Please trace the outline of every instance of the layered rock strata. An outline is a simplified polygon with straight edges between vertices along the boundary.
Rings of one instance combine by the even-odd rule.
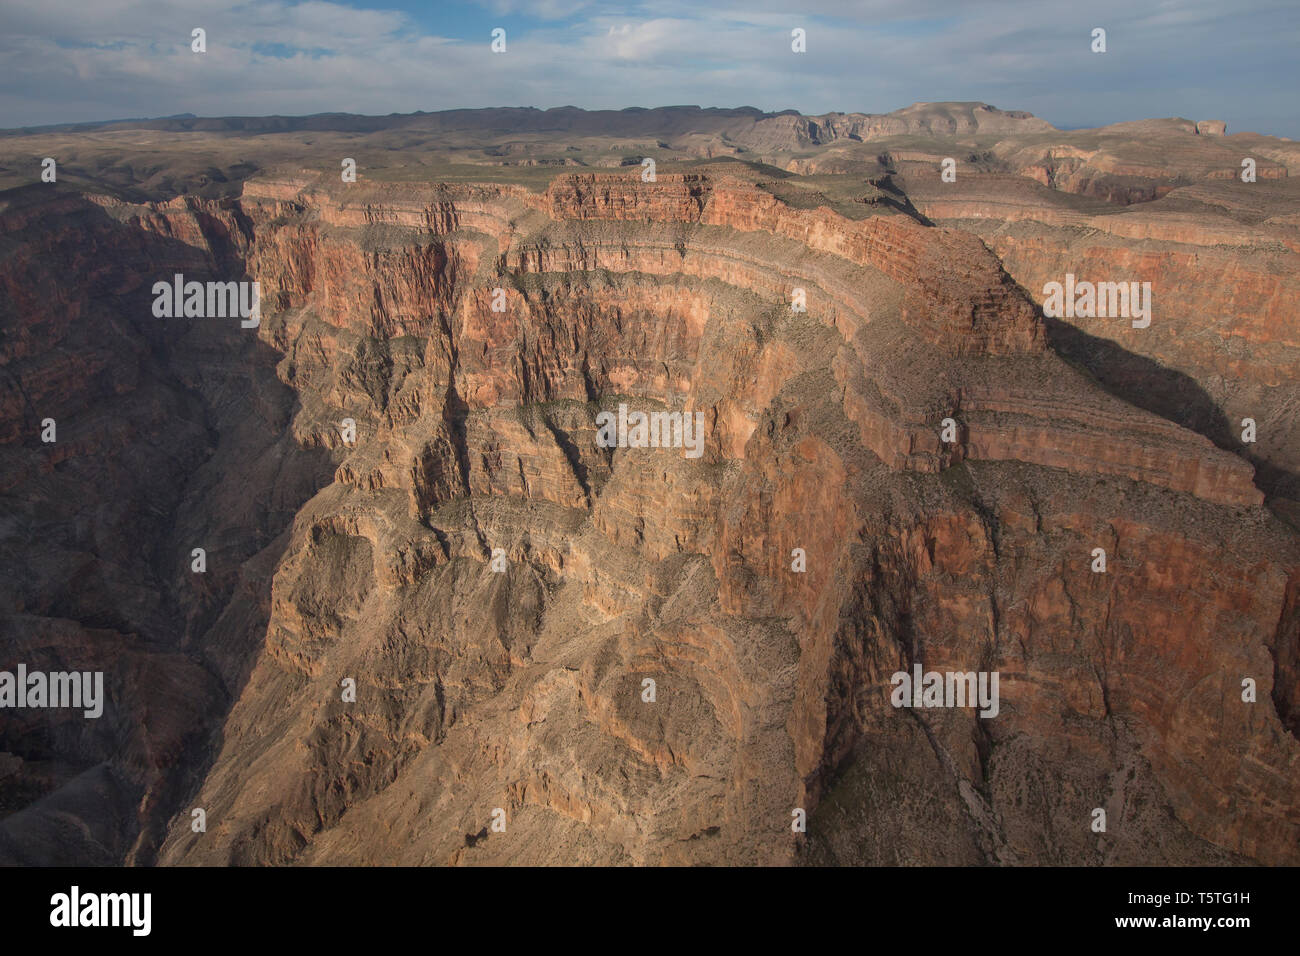
[[[58,359],[31,344],[51,310],[32,290],[44,262],[84,269],[79,251],[96,235],[118,298],[95,306],[129,321],[67,323],[72,357],[136,349],[166,402],[190,401],[194,433],[160,502],[150,481],[115,497],[132,522],[158,508],[168,548],[147,562],[127,553],[139,530],[81,536],[47,552],[68,583],[11,588],[6,628],[75,627],[87,643],[94,612],[73,600],[77,549],[155,585],[156,612],[113,622],[114,631],[229,707],[222,721],[182,715],[152,765],[86,735],[56,745],[68,767],[106,766],[126,802],[152,800],[114,830],[138,860],[178,863],[974,863],[1292,862],[1300,857],[1296,728],[1299,556],[1293,536],[1263,507],[1250,464],[1195,433],[1124,402],[1058,358],[1036,308],[977,237],[888,214],[850,221],[827,209],[794,209],[742,180],[691,175],[557,178],[541,193],[514,186],[332,185],[289,179],[250,181],[238,202],[69,203],[64,244],[40,248],[29,206],[5,210],[4,295],[27,335],[5,340],[18,431],[5,447],[6,487],[30,497],[46,473],[81,469],[80,496],[114,468],[148,470],[147,444],[107,425],[151,420],[138,409],[104,404],[109,394],[140,404],[148,389],[69,373],[57,388]],[[150,283],[177,270],[260,283],[261,325],[147,319]],[[890,674],[912,668],[1001,672],[1000,714],[892,707]],[[704,416],[704,451],[601,445],[595,415],[620,407]],[[31,437],[50,404],[72,431],[105,435],[102,455],[77,442],[53,452]],[[155,687],[118,681],[116,693],[135,708],[163,707]],[[69,513],[32,509],[14,529],[77,527]],[[200,587],[183,562],[193,541],[209,541],[211,569]],[[69,790],[54,780],[31,812],[50,818]],[[122,712],[123,733],[152,725],[145,713]],[[5,853],[26,855],[9,816]],[[182,415],[164,410],[151,426],[164,435]],[[1105,835],[1089,829],[1096,807],[1110,816]],[[793,810],[809,812],[808,833],[792,832]],[[207,812],[206,833],[189,827],[193,807]],[[1257,684],[1257,702],[1242,702],[1242,680]]]

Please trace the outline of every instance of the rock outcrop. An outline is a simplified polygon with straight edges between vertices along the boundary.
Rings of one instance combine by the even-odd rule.
[[[19,190],[0,208],[3,405],[0,481],[11,506],[0,547],[13,558],[0,623],[27,664],[106,668],[113,706],[102,727],[62,718],[0,722],[1,859],[192,864],[762,863],[1293,863],[1299,860],[1300,550],[1294,530],[1266,506],[1248,454],[1119,386],[1125,363],[1079,347],[1035,303],[1038,280],[1078,260],[1051,256],[1047,230],[1084,230],[1088,265],[1142,273],[1154,262],[1132,230],[1194,228],[1177,220],[1107,217],[1089,208],[913,187],[869,207],[783,201],[760,173],[713,169],[549,176],[544,182],[338,183],[301,172],[252,177],[237,198],[148,201]],[[178,271],[200,280],[257,281],[263,308],[255,329],[228,318],[154,319],[150,288]],[[999,712],[893,706],[891,675],[913,670],[999,673]],[[699,450],[602,441],[601,413],[626,421],[628,409],[703,423]],[[1286,371],[1281,312],[1255,309],[1257,351]],[[1197,271],[1172,259],[1157,281],[1196,289]],[[1204,332],[1164,340],[1186,362]],[[1201,259],[1232,283],[1229,251]],[[43,418],[58,420],[58,442],[39,441]],[[191,571],[191,548],[206,548],[208,571]],[[1206,312],[1245,305],[1226,291]],[[1243,280],[1236,295],[1274,299]]]
[[[937,222],[981,236],[1026,293],[1041,303],[1047,283],[1061,281],[1068,272],[1097,281],[1124,281],[1139,277],[1150,284],[1154,306],[1150,327],[1139,329],[1114,318],[1048,319],[1048,336],[1056,350],[1089,370],[1112,392],[1196,431],[1255,464],[1260,485],[1294,525],[1300,517],[1300,440],[1295,411],[1300,405],[1300,343],[1293,318],[1300,266],[1300,188],[1283,181],[1181,187],[1159,202],[1121,210],[1101,203],[1064,205],[1038,186],[997,176],[969,176],[949,185],[919,170],[907,187],[922,212]],[[1254,441],[1242,442],[1246,420],[1255,423]]]

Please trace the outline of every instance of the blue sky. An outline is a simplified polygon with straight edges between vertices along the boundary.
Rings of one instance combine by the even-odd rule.
[[[906,0],[846,0],[788,5],[770,0],[636,3],[566,0],[428,3],[411,0],[263,0],[226,4],[195,0],[6,0],[0,10],[0,127],[176,114],[257,115],[345,111],[377,114],[498,105],[603,108],[670,105],[753,106],[769,110],[886,112],[917,101],[980,100],[1007,109],[1026,109],[1063,128],[1165,116],[1226,120],[1231,132],[1250,130],[1300,139],[1300,3],[1295,0],[1035,0]],[[807,30],[807,53],[790,52],[790,30]],[[190,52],[192,28],[207,30],[208,52]],[[1092,28],[1107,29],[1107,53],[1090,51]],[[490,52],[491,30],[506,29],[507,53]]]

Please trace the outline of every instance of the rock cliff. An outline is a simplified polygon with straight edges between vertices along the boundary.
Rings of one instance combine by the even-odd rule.
[[[3,860],[209,864],[764,863],[1294,863],[1299,860],[1300,546],[1286,515],[1278,438],[1255,454],[1141,392],[1139,357],[1272,388],[1290,381],[1285,230],[1265,263],[1213,243],[1212,224],[1028,200],[1020,183],[945,194],[916,167],[895,172],[910,203],[785,202],[763,171],[711,166],[672,172],[547,174],[545,181],[337,182],[303,171],[251,177],[234,197],[137,200],[71,191],[9,190],[0,207],[0,424],[7,566],[0,626],[28,666],[106,668],[112,706],[100,724],[46,717],[0,721]],[[1043,318],[1039,287],[1079,266],[1138,272],[1233,325],[1257,361],[1237,366],[1208,323],[1157,317],[1149,332]],[[259,283],[261,320],[153,318],[152,284],[172,277]],[[893,706],[891,675],[913,669],[999,673],[999,713]],[[700,417],[702,452],[602,442],[598,416],[628,409]],[[44,418],[58,420],[58,442],[40,442]]]

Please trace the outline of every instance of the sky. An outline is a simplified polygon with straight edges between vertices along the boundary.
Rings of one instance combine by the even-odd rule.
[[[225,4],[208,0],[1,0],[0,5],[0,128],[171,115],[300,115],[324,112],[382,114],[493,106],[613,108],[683,105],[880,113],[923,101],[982,101],[1004,109],[1026,109],[1063,129],[1156,117],[1225,120],[1229,133],[1249,131],[1300,139],[1300,0],[840,0],[796,3],[662,0],[654,3],[561,0],[434,3],[411,0],[264,0]],[[191,51],[192,29],[206,30],[206,53]],[[805,30],[806,53],[791,52],[791,30]],[[1106,53],[1093,53],[1093,29],[1106,30]],[[492,31],[505,30],[505,53],[491,52]]]

